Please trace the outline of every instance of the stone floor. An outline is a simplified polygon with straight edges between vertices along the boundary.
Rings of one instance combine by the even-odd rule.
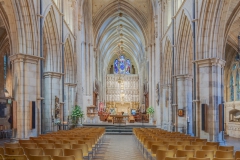
[[[237,150],[240,151],[240,138],[235,138],[227,136],[225,137],[226,143],[226,145],[229,146],[234,146],[234,150],[237,151]]]
[[[105,138],[104,143],[97,153],[94,157],[94,160],[144,160],[143,156],[139,149],[138,148],[133,136],[134,135],[106,135]]]

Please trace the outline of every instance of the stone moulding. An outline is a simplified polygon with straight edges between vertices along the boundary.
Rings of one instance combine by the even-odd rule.
[[[240,105],[240,101],[234,101],[232,102],[226,102],[225,105],[227,108],[233,108],[234,109],[239,107]]]
[[[202,67],[213,66],[217,66],[224,67],[226,62],[226,61],[223,60],[218,58],[207,58],[209,59],[204,59],[193,61],[194,64],[195,62],[198,66]]]
[[[62,75],[64,75],[64,73],[56,72],[44,72],[44,75],[42,76],[46,77],[50,77],[61,78]]]
[[[44,58],[42,57],[31,55],[19,53],[20,54],[16,54],[9,56],[10,61],[12,62],[13,60],[13,62],[22,61],[30,63],[37,64],[39,60],[42,60],[40,59],[44,60]]]

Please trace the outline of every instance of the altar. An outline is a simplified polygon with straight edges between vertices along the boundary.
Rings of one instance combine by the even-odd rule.
[[[124,114],[127,113],[125,114],[130,114],[131,113],[130,108],[131,110],[131,104],[129,103],[115,103],[116,112],[124,112]]]

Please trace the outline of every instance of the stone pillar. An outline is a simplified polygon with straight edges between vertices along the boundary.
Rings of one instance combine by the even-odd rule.
[[[183,109],[184,111],[185,112],[183,117],[181,117],[177,116],[177,130],[180,132],[193,135],[192,130],[192,91],[192,78],[188,75],[179,75],[175,78],[177,78],[177,99],[178,109]]]
[[[19,138],[27,138],[31,136],[37,136],[38,130],[37,132],[37,126],[36,129],[32,129],[30,126],[30,102],[33,101],[37,102],[37,75],[39,74],[38,67],[38,63],[40,59],[40,57],[36,56],[21,54],[16,54],[9,57],[11,62],[13,63],[13,97],[17,102],[17,132],[16,137]],[[39,123],[37,116],[35,116],[36,127]],[[35,114],[38,115],[39,111],[36,105],[36,110]]]
[[[211,59],[207,59],[199,60],[195,61],[197,65],[198,73],[199,98],[200,100],[200,113],[201,111],[201,104],[207,104],[207,116],[206,131],[202,131],[201,124],[202,120],[200,116],[200,126],[198,126],[200,129],[200,138],[206,138],[210,141],[219,142],[223,142],[223,136],[222,132],[219,132],[219,106],[222,102],[223,97],[222,88],[221,88],[223,85],[221,71],[225,64],[225,61],[217,58],[213,58]]]
[[[65,98],[66,96],[65,103],[65,112],[64,110],[65,114],[64,113],[65,117],[64,117],[67,122],[68,117],[71,113],[73,108],[75,105],[75,100],[76,96],[75,89],[77,85],[78,84],[72,83],[65,83]]]
[[[43,133],[51,132],[54,130],[53,127],[52,118],[56,119],[55,118],[55,96],[59,98],[60,100],[60,91],[61,87],[60,82],[62,74],[63,73],[53,72],[45,72],[44,75],[44,102],[42,114],[43,118],[42,123],[43,121]]]

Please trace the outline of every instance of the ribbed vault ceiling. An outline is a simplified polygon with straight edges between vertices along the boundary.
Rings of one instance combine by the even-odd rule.
[[[100,56],[102,60],[104,60],[106,66],[110,62],[113,56],[115,51],[118,50],[118,45],[121,40],[123,42],[121,46],[126,54],[126,55],[130,55],[137,65],[143,60],[145,52],[146,34],[146,23],[145,25],[146,18],[144,14],[143,14],[135,8],[134,11],[130,11],[131,9],[130,7],[123,4],[117,3],[109,4],[115,8],[111,10],[111,14],[106,10],[102,13],[97,14],[99,15],[103,14],[103,16],[109,15],[105,17],[100,20],[96,17],[94,22],[95,26],[95,43],[99,50]],[[120,37],[116,27],[121,25],[123,26],[122,31],[123,36]],[[123,16],[118,16],[120,12]]]

